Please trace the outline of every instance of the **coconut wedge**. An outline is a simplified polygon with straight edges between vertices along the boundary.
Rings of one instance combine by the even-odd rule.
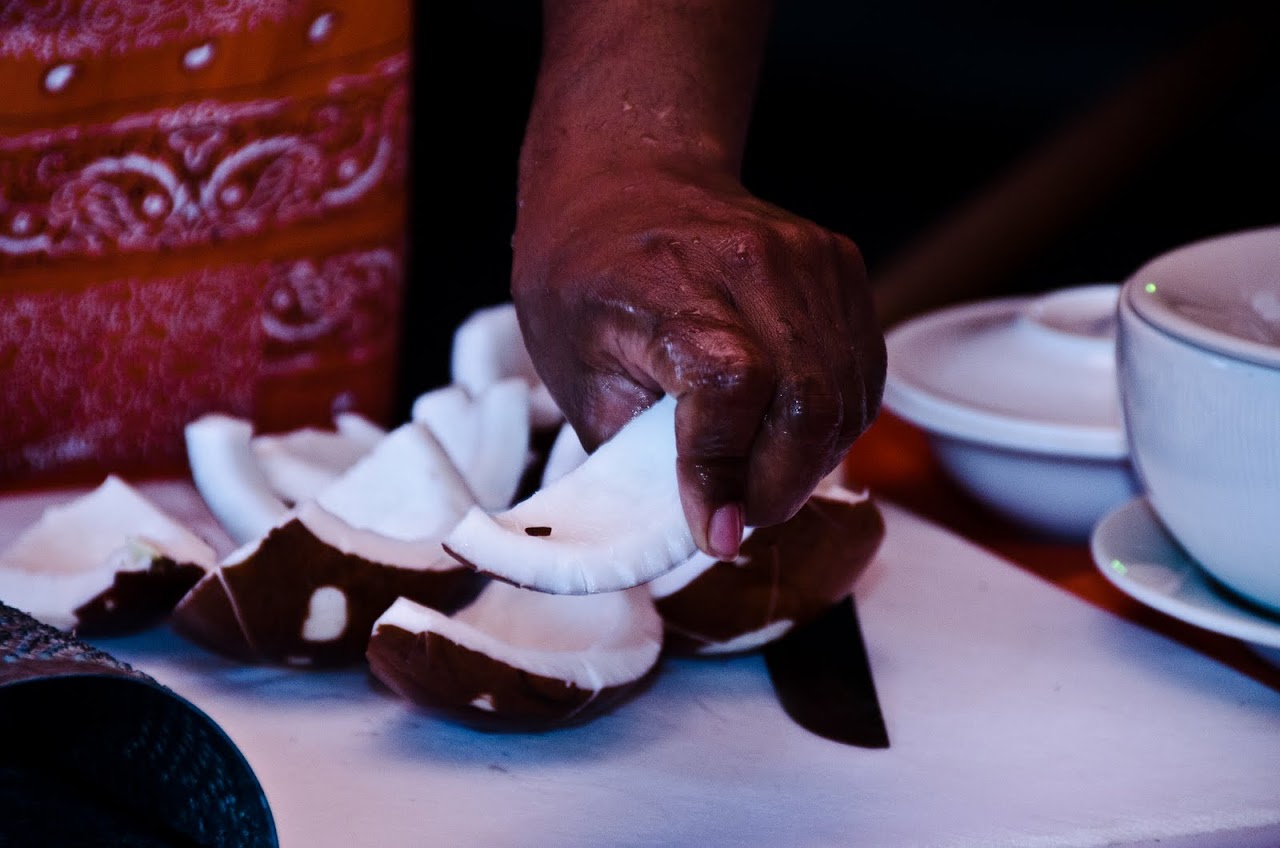
[[[540,378],[524,343],[514,304],[505,303],[476,310],[461,323],[454,334],[450,363],[453,382],[461,386],[473,397],[479,397],[490,385],[507,378],[519,378],[529,386],[531,422],[535,429],[555,428],[563,419],[563,414]]]
[[[682,509],[677,486],[673,399],[666,397],[634,419],[578,467],[505,512],[491,514],[473,507],[445,539],[445,547],[453,556],[483,572],[516,585],[559,594],[582,594],[622,590],[646,582],[687,560],[697,550]]]
[[[470,490],[426,426],[411,422],[394,430],[330,486],[286,515],[260,539],[240,547],[191,590],[173,612],[174,627],[190,639],[222,653],[241,659],[304,666],[337,666],[361,660],[374,621],[400,596],[449,610],[472,598],[483,579],[442,553],[440,539],[474,503]]]
[[[362,445],[366,452],[373,449],[387,434],[386,430],[362,415],[352,412],[343,412],[335,415],[334,422],[336,432],[353,442]]]
[[[530,448],[530,391],[527,383],[517,377],[495,381],[474,398],[458,384],[438,388],[421,396],[413,404],[412,419],[426,424],[439,441],[472,490],[480,507],[491,511],[504,509],[511,506],[528,460]]]
[[[169,613],[182,596],[212,567],[217,557],[213,549],[118,477],[109,476],[97,489],[66,504],[49,509],[0,556],[0,599],[55,627],[89,636],[124,633],[145,628]]]
[[[289,507],[276,492],[258,462],[252,447],[253,427],[249,421],[217,413],[203,416],[185,426],[185,438],[190,468],[195,486],[215,517],[235,543],[241,544],[263,537],[288,511]]]
[[[287,503],[296,504],[312,498],[339,477],[373,448],[361,438],[353,438],[340,431],[329,431],[312,428],[303,428],[285,433],[257,435],[251,438],[250,443],[254,458],[274,493]]]
[[[583,464],[589,456],[582,444],[578,435],[572,426],[566,422],[559,430],[551,446],[542,472],[541,487],[547,487]]]
[[[542,730],[579,723],[607,711],[631,694],[655,667],[661,651],[662,625],[644,589],[584,596],[547,595],[494,581],[468,606],[451,616],[401,598],[377,620],[367,651],[372,674],[396,692],[425,709],[473,726],[494,730]]]
[[[698,551],[690,560],[647,584],[666,626],[666,648],[680,654],[722,654],[754,650],[823,613],[830,605],[851,593],[855,580],[876,553],[884,536],[884,522],[869,493],[856,493],[829,481],[823,483],[791,519],[777,526],[749,529],[736,561],[725,563]]]

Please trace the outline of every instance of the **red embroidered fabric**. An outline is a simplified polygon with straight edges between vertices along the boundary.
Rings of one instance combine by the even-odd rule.
[[[408,0],[316,3],[292,0],[57,0],[0,6],[0,77],[8,90],[0,102],[0,483],[93,478],[107,470],[132,474],[172,472],[186,463],[181,427],[202,413],[218,411],[252,418],[264,431],[330,423],[335,410],[353,409],[385,422],[393,404],[404,252],[409,16]]]

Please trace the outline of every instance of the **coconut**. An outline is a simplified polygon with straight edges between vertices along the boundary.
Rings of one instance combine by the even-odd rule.
[[[530,457],[530,394],[528,384],[517,377],[495,381],[473,398],[462,386],[454,384],[425,393],[416,400],[412,409],[412,419],[427,424],[472,490],[480,507],[489,510],[504,509],[511,505]]]
[[[360,414],[352,412],[342,412],[334,416],[335,431],[352,442],[362,445],[366,452],[373,449],[387,434],[386,430]]]
[[[217,559],[213,549],[117,476],[108,476],[96,490],[45,511],[37,522],[26,529],[0,557],[0,598],[52,626],[90,636],[124,633],[141,629],[164,617]]]
[[[285,433],[257,435],[251,438],[250,443],[254,458],[272,490],[285,502],[295,504],[308,500],[334,481],[373,448],[362,438],[354,438],[341,431],[329,431],[312,428],[303,428]]]
[[[450,610],[472,598],[483,580],[442,553],[440,539],[474,503],[475,498],[426,426],[409,422],[390,433],[368,454],[314,498],[290,511],[261,538],[240,547],[191,590],[174,611],[174,627],[193,641],[237,658],[295,665],[332,666],[357,662],[363,656],[373,623],[399,596]]]
[[[461,386],[473,397],[478,397],[490,386],[503,379],[520,378],[530,388],[530,412],[533,429],[539,430],[557,427],[563,419],[563,414],[539,376],[524,342],[514,305],[509,302],[480,309],[470,314],[455,331],[450,361],[452,381]]]
[[[582,596],[548,595],[494,581],[470,605],[451,616],[401,598],[376,622],[367,653],[372,673],[394,691],[427,710],[479,728],[495,730],[543,730],[582,722],[609,710],[635,691],[655,667],[661,650],[662,626],[647,592],[642,589]]]
[[[253,428],[249,421],[217,413],[203,416],[185,426],[185,438],[190,468],[195,486],[215,517],[236,545],[263,537],[288,511],[289,507],[275,491],[265,473],[258,463],[252,446]]]
[[[684,654],[718,654],[750,651],[777,639],[796,626],[816,618],[837,601],[849,595],[857,577],[873,557],[883,539],[885,523],[869,493],[855,493],[832,481],[826,481],[787,522],[770,527],[748,528],[738,557],[730,563],[698,552],[686,562],[647,584],[666,627],[666,646],[669,652]]]
[[[587,460],[588,455],[575,429],[566,422],[560,428],[549,450],[541,475],[541,487],[549,486],[580,466]]]
[[[483,572],[516,585],[559,594],[579,594],[622,590],[645,582],[687,560],[697,550],[680,502],[676,473],[674,399],[664,398],[631,421],[579,466],[510,509],[494,515],[473,507],[445,539],[445,547],[452,555]]]

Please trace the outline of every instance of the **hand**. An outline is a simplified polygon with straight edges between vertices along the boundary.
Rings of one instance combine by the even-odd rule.
[[[823,476],[832,471],[878,411],[885,371],[884,342],[873,313],[860,253],[851,241],[751,196],[735,179],[649,168],[595,174],[522,201],[514,246],[513,295],[529,349],[541,376],[590,451],[664,393],[677,397],[676,433],[681,501],[699,549],[725,560],[736,557],[744,525],[768,525],[786,520],[799,508]]]

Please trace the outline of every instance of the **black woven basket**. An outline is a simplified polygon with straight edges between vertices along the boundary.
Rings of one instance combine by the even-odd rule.
[[[270,848],[279,844],[264,792],[241,752],[207,715],[178,695],[125,663],[0,603],[0,847],[41,848],[189,846],[212,848]]]

